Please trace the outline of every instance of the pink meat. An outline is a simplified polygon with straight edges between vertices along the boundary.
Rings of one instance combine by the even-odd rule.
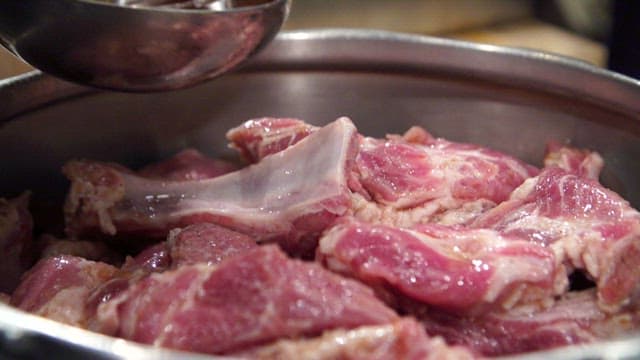
[[[243,234],[224,228],[214,224],[203,223],[188,226],[183,229],[177,229],[170,232],[168,239],[168,246],[170,250],[170,255],[173,269],[185,265],[200,263],[205,263],[209,265],[217,265],[226,259],[240,254],[258,246],[252,238]]]
[[[443,336],[449,344],[463,345],[478,353],[487,356],[495,356],[515,354],[539,350],[544,350],[567,345],[580,344],[619,337],[637,331],[640,318],[640,313],[637,308],[627,309],[614,315],[603,312],[597,305],[595,292],[588,290],[581,292],[572,292],[567,294],[551,307],[541,310],[533,310],[529,308],[516,309],[502,313],[494,312],[476,317],[457,317],[446,313],[428,312],[422,321],[429,334]]]
[[[451,142],[436,138],[420,127],[413,127],[403,135],[387,135],[387,139],[360,138],[360,145],[355,167],[349,183],[352,192],[352,212],[359,218],[368,222],[392,224],[399,226],[410,226],[417,223],[440,221],[459,224],[470,221],[480,209],[485,210],[508,198],[509,194],[526,179],[539,173],[536,168],[505,154],[475,145]],[[300,120],[266,118],[258,120],[252,120],[230,131],[228,137],[233,146],[252,162],[257,162],[267,155],[281,151],[319,129]]]
[[[117,268],[103,263],[90,261],[77,257],[65,255],[46,258],[40,261],[25,275],[23,280],[13,294],[11,300],[11,304],[23,310],[58,321],[77,326],[85,327],[92,314],[85,307],[86,302],[92,290],[115,275]]]
[[[97,230],[110,234],[143,234],[163,238],[171,228],[202,222],[216,223],[251,236],[258,241],[278,241],[285,247],[299,250],[313,248],[318,234],[340,216],[347,212],[350,202],[348,184],[348,174],[357,150],[355,126],[347,119],[342,118],[315,132],[304,140],[275,156],[271,156],[256,164],[230,174],[207,180],[174,182],[146,179],[102,163],[82,161],[69,162],[63,170],[72,183],[65,207],[67,231],[71,236]]]
[[[224,261],[217,266],[189,265],[144,278],[118,297],[101,305],[98,310],[98,330],[139,342],[185,350],[210,353],[224,353],[270,342],[282,337],[308,336],[317,335],[326,330],[342,328],[348,329],[364,325],[386,324],[397,319],[397,315],[376,299],[371,290],[356,282],[339,277],[315,264],[287,258],[276,246],[268,245],[253,249]]]
[[[85,301],[85,310],[88,315],[88,319],[86,325],[87,328],[95,328],[97,325],[96,315],[98,307],[102,304],[110,301],[120,295],[124,293],[132,286],[151,274],[163,272],[171,267],[170,249],[166,241],[155,245],[150,246],[134,257],[128,257],[122,267],[115,272],[110,278],[96,285],[89,293]]]
[[[30,250],[32,240],[33,220],[28,208],[30,195],[29,193],[25,193],[15,198],[11,199],[0,198],[0,260],[0,275],[0,292],[5,292],[10,293],[15,289],[19,282],[22,275],[28,268],[31,265]]]
[[[226,137],[230,142],[230,146],[237,149],[246,161],[250,163],[255,163],[267,156],[281,151],[295,144],[319,128],[306,123],[300,120],[291,118],[273,118],[267,117],[247,121],[241,125],[228,131]]]
[[[107,302],[124,292],[131,286],[153,273],[159,273],[186,265],[199,264],[216,265],[224,260],[240,254],[258,246],[253,239],[245,235],[209,223],[201,223],[188,226],[183,229],[175,229],[170,232],[167,241],[150,246],[134,257],[128,257],[125,263],[117,273],[110,279],[101,284],[92,291],[87,302],[87,306],[94,313],[100,304]]]
[[[218,159],[208,158],[198,151],[194,149],[185,149],[170,158],[157,163],[148,165],[138,171],[139,175],[144,177],[168,180],[181,181],[198,180],[214,178],[231,172],[237,170],[237,166],[229,162]]]
[[[448,359],[455,360],[471,359],[475,358],[468,350],[459,346],[449,346],[440,338],[431,338],[427,336],[421,325],[412,319],[405,318],[389,324],[364,326],[349,330],[337,330],[325,332],[321,336],[309,339],[281,340],[271,344],[242,352],[231,354],[235,357],[242,358],[267,360],[272,359],[305,359],[328,360],[339,359],[348,360],[352,359],[381,360],[444,360]]]
[[[401,294],[416,301],[449,311],[460,313],[475,313],[493,308],[509,308],[520,302],[548,303],[553,301],[553,295],[561,293],[565,290],[567,282],[565,273],[556,268],[555,255],[548,248],[526,241],[512,241],[502,238],[497,232],[489,230],[472,230],[434,225],[424,225],[415,230],[403,229],[348,220],[337,225],[321,238],[316,257],[330,269],[355,277],[363,282]]]
[[[569,173],[557,167],[546,168],[538,177],[528,180],[514,192],[510,199],[477,218],[472,226],[476,228],[489,228],[500,232],[504,237],[529,241],[550,247],[556,254],[557,258],[569,268],[582,269],[597,283],[600,306],[610,311],[615,311],[629,303],[640,287],[640,214],[618,195],[593,180]]]
[[[168,236],[167,241],[150,246],[133,258],[128,258],[121,270],[129,273],[140,270],[147,272],[161,272],[171,268],[199,263],[210,265],[216,265],[226,259],[245,252],[258,246],[253,239],[243,234],[209,223],[199,223],[172,230]]]
[[[556,142],[550,142],[547,146],[544,162],[545,167],[557,166],[571,173],[591,179],[598,180],[601,171],[604,165],[604,161],[600,155],[596,152],[584,149],[580,149],[560,144]]]
[[[418,206],[426,202],[435,201],[442,203],[448,209],[452,206],[447,203],[462,203],[482,199],[498,203],[508,198],[509,194],[526,179],[537,174],[537,169],[507,155],[478,146],[451,142],[441,139],[436,139],[426,145],[390,140],[380,140],[366,138],[361,142],[361,147],[356,163],[362,185],[377,202],[400,209]]]
[[[419,126],[413,126],[403,134],[400,138],[405,141],[409,143],[413,143],[417,144],[428,145],[434,143],[437,139],[425,129]],[[394,138],[393,136],[387,137],[391,139]]]

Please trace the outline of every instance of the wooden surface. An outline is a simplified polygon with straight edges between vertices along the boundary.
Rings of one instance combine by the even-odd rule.
[[[32,70],[32,67],[15,57],[5,49],[2,47],[0,47],[0,79],[20,74]]]
[[[531,16],[533,9],[531,0],[293,0],[290,14],[284,29],[320,28],[333,27],[358,28],[371,28],[415,33],[432,34],[441,34],[481,27]]]
[[[532,19],[526,19],[510,23],[447,35],[453,38],[470,41],[504,46],[508,46],[541,50],[566,56],[577,58],[601,67],[606,67],[608,54],[606,46],[602,44],[581,36],[577,35],[555,26]]]

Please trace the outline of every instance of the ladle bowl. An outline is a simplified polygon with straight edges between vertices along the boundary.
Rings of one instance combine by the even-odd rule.
[[[172,6],[162,2],[162,6],[148,5],[135,0],[136,6],[121,1],[61,0],[22,0],[18,1],[0,1],[0,43],[25,61],[43,72],[77,83],[114,90],[139,92],[172,90],[198,84],[230,70],[255,53],[276,35],[287,16],[290,0],[232,0],[214,1],[216,6],[184,7],[184,0],[181,6]]]

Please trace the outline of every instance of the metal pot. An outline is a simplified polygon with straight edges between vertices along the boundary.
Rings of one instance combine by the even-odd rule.
[[[575,60],[544,53],[387,32],[343,30],[320,30],[283,33],[262,54],[238,71],[197,87],[167,93],[139,94],[100,92],[34,73],[0,82],[0,162],[4,165],[0,181],[0,195],[11,196],[30,188],[34,194],[34,201],[61,201],[67,186],[59,168],[67,159],[81,157],[114,161],[135,167],[191,145],[210,155],[231,156],[223,136],[227,129],[249,118],[265,116],[297,117],[315,124],[323,124],[343,115],[351,117],[362,133],[373,136],[402,132],[412,125],[422,125],[436,135],[454,140],[481,144],[510,153],[534,164],[540,164],[548,140],[569,141],[574,145],[598,150],[607,161],[602,182],[639,207],[640,151],[640,82]],[[56,347],[73,354],[110,357],[152,358],[177,356],[173,352],[148,348],[57,324],[0,305],[0,351],[20,351],[31,348]],[[564,358],[640,355],[640,337],[528,355]]]

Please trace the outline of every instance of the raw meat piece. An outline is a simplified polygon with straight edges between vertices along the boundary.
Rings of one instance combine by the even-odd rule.
[[[65,205],[67,232],[73,235],[99,230],[109,234],[129,233],[163,237],[172,228],[200,222],[216,223],[251,236],[258,241],[280,241],[283,246],[303,252],[314,247],[319,233],[349,209],[348,174],[357,150],[357,133],[351,121],[343,117],[319,130],[309,137],[275,156],[270,156],[259,163],[230,174],[207,180],[174,182],[145,179],[102,163],[81,161],[69,162],[63,170],[73,183]]]
[[[284,360],[291,359],[331,360],[335,359],[354,360],[360,359],[365,360],[441,360],[450,359],[454,360],[473,359],[473,355],[463,347],[457,346],[449,346],[440,338],[429,338],[420,324],[413,319],[405,318],[390,324],[359,327],[351,330],[337,330],[325,332],[321,336],[309,339],[281,340],[271,344],[244,352],[232,354],[234,357],[265,360],[272,359]]]
[[[33,220],[31,215],[28,209],[30,194],[26,192],[16,198],[10,199],[0,198],[0,260],[0,275],[0,292],[4,292],[11,293],[19,283],[21,275],[26,271],[31,264],[30,252],[30,248],[32,240]]]
[[[226,259],[244,252],[258,246],[252,238],[243,234],[224,228],[214,224],[202,223],[189,226],[183,229],[177,229],[170,232],[168,239],[168,245],[173,269],[183,265],[202,263],[210,265],[217,265]]]
[[[545,167],[557,166],[571,173],[592,179],[597,180],[604,165],[604,161],[598,153],[584,149],[580,149],[560,144],[556,142],[549,142],[547,146],[544,162]]]
[[[514,241],[503,238],[495,231],[481,229],[473,230],[435,225],[423,225],[418,229],[412,230],[345,220],[331,229],[320,240],[316,257],[330,269],[352,276],[364,282],[444,310],[460,313],[476,313],[494,308],[509,308],[522,301],[529,303],[535,301],[548,304],[553,301],[553,295],[562,293],[567,286],[566,274],[557,268],[554,253],[540,245],[526,241]]]
[[[436,138],[420,127],[413,127],[403,135],[387,135],[387,140],[361,137],[355,169],[348,184],[354,193],[351,206],[356,217],[369,222],[392,224],[405,227],[418,223],[431,222],[443,217],[447,211],[456,211],[455,215],[446,217],[447,223],[469,221],[475,213],[467,214],[460,210],[468,203],[477,202],[473,209],[486,209],[506,199],[512,191],[526,179],[539,173],[536,168],[505,154],[475,145],[451,142]],[[264,156],[282,151],[318,129],[299,120],[266,118],[250,121],[230,131],[228,137],[233,146],[252,162],[259,162]]]
[[[370,289],[354,281],[335,275],[316,264],[289,259],[274,244],[259,247],[225,260],[217,266],[197,265],[186,265],[174,270],[148,276],[111,301],[101,304],[98,310],[96,330],[140,342],[184,350],[211,353],[224,353],[270,342],[282,337],[309,336],[318,335],[325,330],[342,328],[349,329],[364,325],[386,324],[397,319],[397,315],[378,300]]]
[[[103,263],[89,261],[78,257],[63,255],[40,260],[33,268],[26,273],[23,280],[13,294],[11,300],[12,305],[26,311],[71,325],[85,327],[92,313],[86,309],[85,305],[91,291],[97,286],[115,275],[117,268]]]
[[[554,251],[559,261],[564,262],[569,269],[584,269],[597,284],[599,301],[603,309],[614,312],[629,303],[640,287],[640,214],[617,194],[605,188],[596,181],[569,173],[557,167],[546,168],[538,177],[527,180],[522,186],[515,190],[510,199],[480,216],[471,225],[476,228],[489,228],[497,231],[507,238],[526,240],[546,246]]]
[[[61,255],[70,255],[83,258],[89,260],[103,262],[114,265],[118,265],[122,263],[122,256],[111,249],[103,242],[97,241],[59,239],[52,235],[48,234],[44,234],[37,239],[37,245],[40,249],[40,258],[55,257]]]
[[[640,322],[640,313],[637,308],[628,309],[615,314],[607,314],[598,307],[593,289],[581,292],[570,292],[548,309],[534,311],[527,308],[515,309],[502,313],[492,313],[474,318],[453,316],[449,314],[428,311],[423,320],[424,326],[429,334],[443,336],[448,343],[465,346],[478,353],[488,356],[499,356],[553,348],[573,344],[589,343],[598,340],[611,339],[629,334],[638,329]]]
[[[365,138],[361,143],[356,165],[360,181],[369,194],[379,203],[400,209],[418,206],[426,202],[439,202],[446,209],[457,207],[454,204],[483,199],[498,203],[507,199],[510,193],[526,179],[537,174],[537,169],[507,155],[474,145],[450,142],[442,139],[436,139],[425,145],[400,141]]]
[[[472,222],[476,218],[482,214],[496,206],[496,204],[491,201],[483,199],[472,201],[463,203],[460,207],[446,210],[446,211],[436,214],[430,217],[431,223],[448,226],[452,226],[456,225],[463,226]],[[416,221],[410,222],[407,226],[412,226],[412,224],[419,224],[420,220]]]
[[[237,166],[229,162],[217,159],[208,158],[198,151],[194,149],[185,149],[170,158],[157,163],[148,165],[138,171],[139,175],[144,177],[178,181],[199,180],[213,178],[237,170]]]
[[[149,247],[133,258],[129,257],[121,269],[129,273],[140,270],[147,272],[161,272],[171,268],[199,263],[210,265],[216,265],[226,259],[247,251],[258,246],[253,239],[243,234],[209,223],[198,223],[179,229],[175,229],[170,232],[167,241],[153,245]]]
[[[137,271],[142,271],[146,273],[151,272],[161,272],[170,268],[172,263],[168,243],[163,242],[148,247],[144,250],[134,257],[127,257],[125,264],[122,266],[122,270],[129,273]]]
[[[242,253],[257,246],[253,240],[245,235],[209,223],[201,223],[188,226],[183,229],[174,229],[170,233],[167,241],[153,245],[144,250],[135,257],[128,257],[125,263],[117,273],[110,279],[99,285],[91,294],[87,302],[87,308],[94,313],[100,304],[107,302],[124,292],[131,286],[152,273],[158,273],[181,266],[202,263],[210,266],[218,264],[224,260]],[[95,326],[93,322],[88,326]]]
[[[281,151],[295,144],[319,128],[306,123],[300,120],[291,118],[273,118],[267,117],[247,121],[241,125],[228,131],[226,135],[227,139],[231,142],[230,147],[236,148],[247,162],[251,163],[255,163],[267,156]]]

